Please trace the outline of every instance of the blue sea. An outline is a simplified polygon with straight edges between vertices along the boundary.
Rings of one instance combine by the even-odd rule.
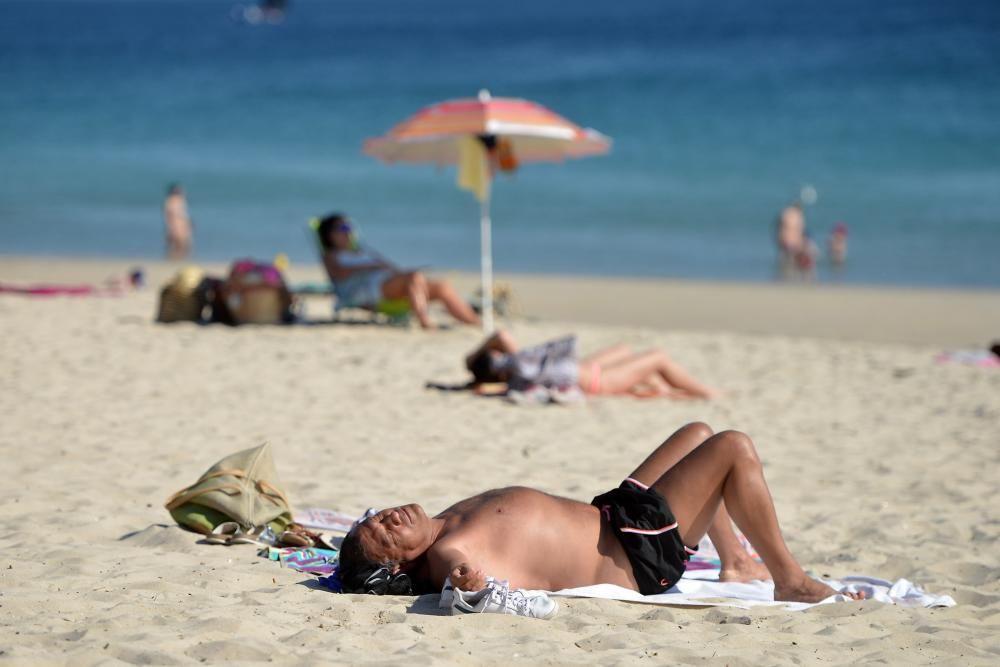
[[[430,102],[491,90],[494,95],[530,98],[614,138],[610,155],[553,165],[526,165],[494,186],[495,265],[498,271],[766,281],[775,278],[773,227],[776,212],[810,183],[819,197],[806,211],[810,232],[821,247],[838,220],[849,227],[850,257],[841,273],[820,266],[820,280],[878,284],[998,287],[1000,281],[1000,3],[995,0],[618,0],[540,0],[490,3],[471,0],[292,0],[284,23],[258,26],[234,19],[241,6],[231,0],[21,0],[0,5],[0,254],[162,257],[161,203],[168,182],[183,183],[196,227],[195,260],[288,254],[294,263],[317,259],[304,225],[312,215],[347,210],[359,224],[366,240],[402,264],[463,269],[478,267],[478,203],[454,185],[454,171],[381,164],[361,153],[361,144]]]

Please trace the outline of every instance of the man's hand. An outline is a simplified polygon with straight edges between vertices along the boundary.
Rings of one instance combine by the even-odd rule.
[[[467,563],[463,562],[452,569],[450,573],[451,581],[453,586],[464,591],[479,591],[486,587],[486,582],[485,575],[479,570],[474,568]]]

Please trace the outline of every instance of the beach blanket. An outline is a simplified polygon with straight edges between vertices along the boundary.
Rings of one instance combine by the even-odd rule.
[[[721,568],[721,560],[717,551],[710,538],[706,534],[699,543],[697,552],[690,557],[685,572],[695,578],[699,578],[694,575],[695,572],[710,571],[715,571],[714,579],[719,577],[717,573]],[[741,531],[735,530],[737,538],[745,551],[758,562],[763,562],[752,546],[749,541]]]
[[[333,510],[320,508],[308,508],[304,509],[295,509],[293,513],[293,521],[307,527],[321,530],[341,532],[345,533],[349,531],[357,518],[351,515]]]
[[[967,365],[985,368],[1000,368],[1000,357],[989,350],[957,350],[953,351],[943,352],[936,356],[935,361],[939,364],[946,364]]]
[[[279,561],[281,565],[302,572],[321,575],[329,575],[333,573],[337,566],[339,555],[337,551],[318,548],[290,548],[268,547],[261,550],[260,555],[265,556],[270,560]]]
[[[122,292],[121,287],[100,287],[82,284],[47,284],[15,285],[9,284],[0,284],[0,293],[13,294],[34,297],[77,296],[121,296]]]

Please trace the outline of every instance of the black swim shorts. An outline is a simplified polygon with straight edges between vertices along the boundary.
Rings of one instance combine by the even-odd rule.
[[[600,509],[602,516],[612,526],[632,565],[634,577],[643,596],[662,593],[674,585],[685,571],[688,559],[696,550],[687,547],[681,539],[674,516],[663,496],[655,490],[629,478],[617,488],[594,498],[591,503]]]

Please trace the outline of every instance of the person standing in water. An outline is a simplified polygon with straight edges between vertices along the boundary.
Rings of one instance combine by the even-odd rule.
[[[848,234],[846,224],[842,222],[837,222],[828,240],[828,256],[830,261],[834,266],[839,268],[845,263],[847,256],[847,238]]]
[[[806,246],[806,236],[805,219],[802,204],[796,201],[783,208],[777,217],[776,226],[776,241],[780,276],[786,280],[795,274],[797,267],[797,259]]]
[[[192,244],[192,227],[184,191],[179,183],[172,183],[168,187],[166,196],[163,205],[163,210],[166,240],[166,252],[168,259],[175,260],[182,259],[190,255]]]

